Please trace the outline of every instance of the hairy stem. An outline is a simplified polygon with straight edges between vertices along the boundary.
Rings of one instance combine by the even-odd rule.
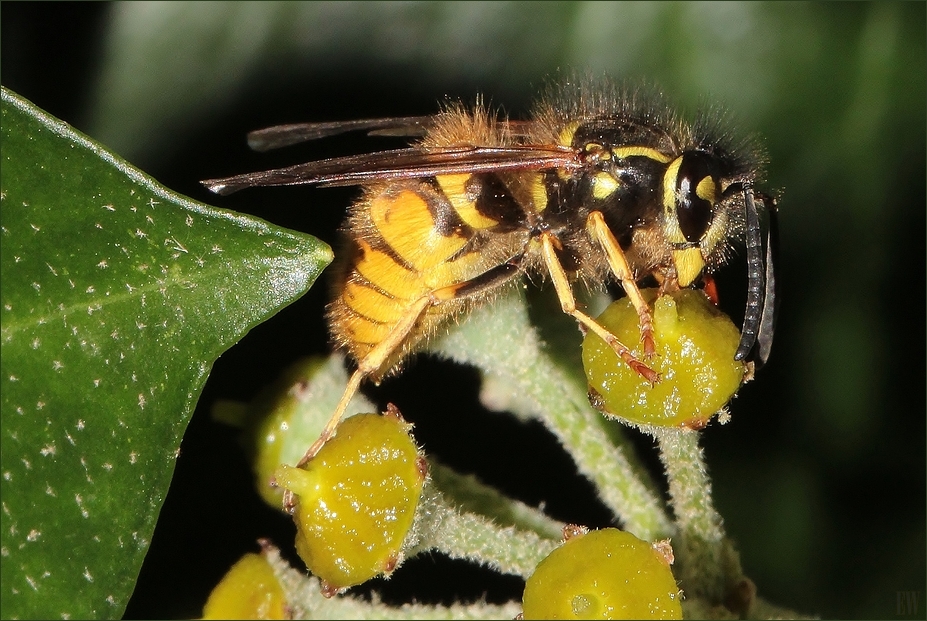
[[[731,585],[744,580],[738,556],[726,538],[722,519],[713,505],[711,483],[705,463],[703,450],[699,446],[699,432],[680,428],[654,428],[649,430],[657,440],[661,458],[669,483],[670,500],[675,516],[678,530],[673,545],[678,563],[678,577],[688,597],[705,599],[711,602],[724,603]]]

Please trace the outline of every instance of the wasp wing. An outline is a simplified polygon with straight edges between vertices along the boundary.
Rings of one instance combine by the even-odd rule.
[[[416,116],[307,123],[289,124],[270,127],[250,132],[247,137],[248,143],[253,150],[262,152],[354,131],[366,131],[370,136],[393,137],[422,137],[434,126],[439,116]],[[510,135],[525,136],[531,124],[526,121],[503,120],[499,121]]]
[[[584,166],[581,157],[573,149],[556,145],[544,146],[527,145],[506,147],[466,146],[439,148],[415,147],[321,160],[289,167],[201,181],[206,187],[217,194],[226,195],[248,187],[300,185],[346,186],[401,179],[421,178],[439,175],[460,174],[514,170],[535,170],[556,169],[575,170]]]
[[[249,146],[255,151],[266,151],[318,139],[354,131],[368,131],[370,135],[409,137],[423,136],[434,123],[434,116],[412,116],[403,117],[292,124],[275,126],[250,132],[247,137]]]

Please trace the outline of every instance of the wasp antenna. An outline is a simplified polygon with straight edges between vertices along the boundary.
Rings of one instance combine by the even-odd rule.
[[[761,225],[752,187],[743,187],[745,206],[746,228],[746,254],[748,273],[746,308],[740,342],[735,355],[735,360],[742,360],[747,358],[757,341],[757,335],[765,302],[766,284],[764,261],[762,254]]]
[[[767,199],[763,201],[767,208],[768,220],[768,226],[766,240],[765,285],[764,303],[757,333],[757,341],[756,364],[758,368],[765,364],[768,359],[771,350],[779,304],[776,287],[775,266],[778,260],[778,212],[773,199]]]

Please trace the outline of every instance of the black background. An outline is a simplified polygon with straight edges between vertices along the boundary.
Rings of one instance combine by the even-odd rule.
[[[859,153],[860,158],[897,157],[882,201],[905,208],[885,211],[885,244],[873,254],[864,232],[846,236],[851,205],[831,209],[833,196],[853,195],[848,185],[865,179],[832,177],[795,179],[813,166],[801,162],[802,144],[816,135],[795,120],[809,101],[794,101],[782,92],[762,131],[770,135],[771,184],[783,188],[782,314],[771,363],[733,404],[733,424],[708,429],[704,441],[715,484],[716,500],[731,535],[740,543],[745,569],[770,601],[824,617],[894,617],[896,591],[924,590],[925,429],[924,384],[924,238],[925,190],[924,125],[883,124],[885,152]],[[486,92],[512,112],[526,110],[538,78],[516,84],[464,72],[424,72],[418,64],[358,57],[333,67],[323,62],[297,80],[289,73],[255,73],[229,104],[176,135],[157,154],[123,154],[168,187],[206,203],[250,213],[334,243],[344,207],[355,193],[349,189],[311,190],[287,188],[245,192],[223,199],[207,194],[198,180],[370,148],[366,138],[353,136],[274,154],[249,153],[242,138],[248,130],[284,122],[428,114],[444,96],[471,101],[477,92]],[[210,420],[209,407],[219,397],[247,401],[291,361],[303,355],[329,351],[321,309],[328,292],[320,286],[255,330],[217,361],[184,439],[174,479],[126,617],[197,617],[208,594],[225,570],[262,536],[281,543],[293,538],[291,521],[260,502],[234,431]],[[531,505],[543,504],[555,518],[596,527],[609,525],[610,513],[595,500],[593,486],[576,475],[570,459],[542,427],[484,411],[478,403],[476,371],[420,358],[399,377],[367,392],[378,402],[394,401],[416,426],[416,440],[444,462],[483,479]],[[114,5],[99,3],[2,3],[2,83],[48,111],[90,134],[94,93]],[[864,448],[840,454],[826,448],[805,421],[818,415],[820,404],[806,387],[809,374],[827,382],[821,361],[833,372],[845,364],[871,367],[873,410]],[[454,598],[500,601],[520,597],[521,581],[433,555],[409,561],[389,582],[372,584],[389,601],[450,601]],[[808,305],[822,299],[836,305],[873,307],[874,324],[861,326],[877,344],[877,358],[853,361],[864,352],[845,347],[838,329],[829,352],[810,351],[805,317],[821,311]],[[873,6],[864,4],[851,8],[838,5],[813,11],[821,23],[837,21],[852,34],[864,28]],[[854,262],[878,259],[883,265],[878,282],[853,280]],[[903,19],[919,26],[923,47],[924,5],[906,6]],[[782,516],[777,529],[758,531],[757,513]],[[649,439],[637,438],[646,462],[654,462]],[[910,87],[924,92],[922,60]],[[788,220],[798,210],[805,211],[800,230]],[[819,287],[843,281],[822,298]],[[784,125],[792,135],[774,135]],[[440,396],[428,389],[440,384]]]

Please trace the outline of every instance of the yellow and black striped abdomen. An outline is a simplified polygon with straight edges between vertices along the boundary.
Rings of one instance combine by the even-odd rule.
[[[493,267],[506,252],[485,252],[485,240],[498,244],[498,236],[486,233],[499,225],[498,219],[477,210],[477,196],[465,189],[470,175],[451,175],[436,178],[393,183],[368,189],[366,195],[354,208],[349,223],[349,238],[354,247],[349,264],[336,288],[336,296],[329,308],[329,322],[335,342],[349,351],[356,360],[362,360],[377,344],[381,343],[422,298],[440,290],[474,279]],[[446,319],[463,309],[464,300],[452,297],[427,308],[414,329],[395,349],[380,369],[378,376],[388,371]]]

